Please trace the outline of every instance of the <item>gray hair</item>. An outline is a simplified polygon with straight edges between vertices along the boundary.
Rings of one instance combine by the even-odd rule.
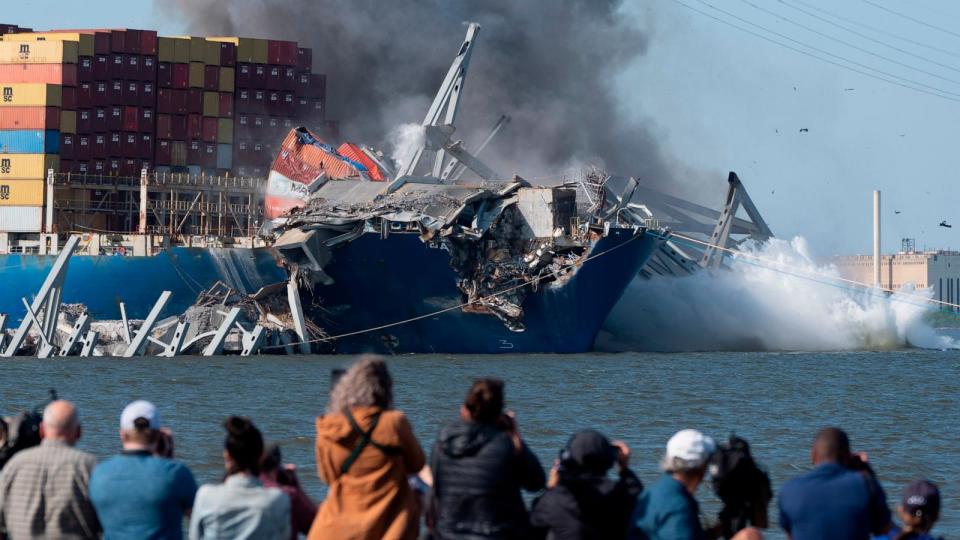
[[[42,422],[48,429],[55,430],[59,432],[72,429],[79,425],[79,415],[75,406],[70,402],[63,400],[57,400],[48,404],[44,409]]]
[[[665,455],[660,462],[660,468],[667,473],[679,473],[683,474],[700,470],[705,468],[708,462],[704,461],[698,461],[686,460],[675,457],[671,458]]]
[[[385,362],[381,357],[372,355],[364,355],[348,369],[331,392],[330,401],[327,408],[327,413],[332,414],[340,413],[355,407],[374,406],[386,409],[391,408],[393,403],[392,380]]]

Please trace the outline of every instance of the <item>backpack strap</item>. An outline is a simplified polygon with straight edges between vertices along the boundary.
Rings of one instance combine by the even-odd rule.
[[[400,453],[402,449],[398,446],[384,445],[372,440],[372,434],[378,424],[382,410],[375,412],[371,418],[371,424],[367,431],[362,430],[356,421],[349,409],[343,412],[351,426],[352,430],[360,436],[355,447],[347,458],[342,464],[340,470],[342,475],[347,473],[367,445],[373,446],[388,456],[396,455]]]

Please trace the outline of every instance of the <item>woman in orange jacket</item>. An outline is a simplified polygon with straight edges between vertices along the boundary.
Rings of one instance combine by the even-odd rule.
[[[416,540],[419,530],[420,505],[418,496],[410,487],[408,476],[417,474],[425,464],[424,454],[405,415],[393,408],[392,380],[383,359],[372,357],[363,357],[345,373],[332,391],[326,415],[317,418],[316,458],[319,478],[329,485],[328,495],[322,504],[310,530],[307,540],[318,540],[332,538],[358,540],[391,539]]]

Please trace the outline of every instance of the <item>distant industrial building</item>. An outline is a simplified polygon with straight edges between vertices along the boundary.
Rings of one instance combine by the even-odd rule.
[[[960,252],[940,250],[928,251],[915,251],[913,239],[903,239],[901,251],[895,254],[881,256],[880,284],[882,288],[898,291],[908,284],[913,284],[917,290],[932,289],[932,298],[953,304],[960,304]],[[866,284],[873,283],[873,257],[869,255],[854,255],[852,256],[836,256],[831,261],[837,268],[843,278]]]

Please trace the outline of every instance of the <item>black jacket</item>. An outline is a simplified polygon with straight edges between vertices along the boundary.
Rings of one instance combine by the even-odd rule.
[[[542,489],[545,484],[544,472],[536,456],[524,445],[521,453],[516,452],[509,435],[492,425],[460,421],[443,428],[432,452],[430,462],[434,480],[432,503],[435,523],[434,538],[441,540],[455,539],[472,540],[527,538],[529,529],[528,515],[520,490],[535,491]]]
[[[614,481],[604,476],[586,474],[576,477],[564,477],[562,473],[560,483],[534,502],[531,513],[531,523],[536,531],[535,537],[551,540],[614,540],[626,538],[629,520],[643,484],[630,469],[621,470],[619,481]]]

